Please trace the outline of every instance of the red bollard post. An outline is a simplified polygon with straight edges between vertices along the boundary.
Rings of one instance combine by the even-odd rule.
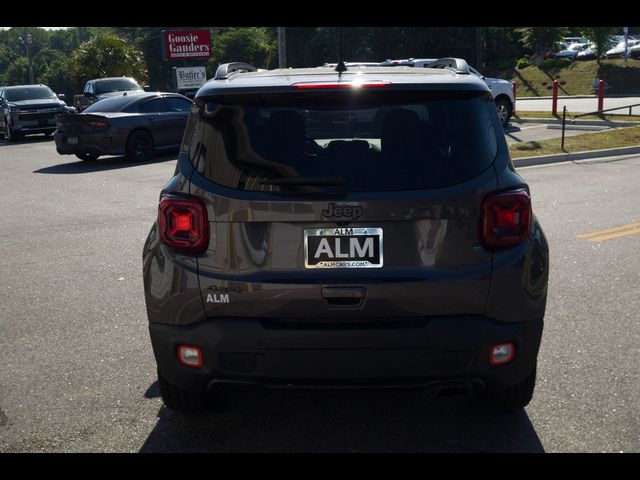
[[[605,83],[603,79],[599,80],[598,89],[598,112],[601,112],[603,109],[603,103],[605,87]]]
[[[553,83],[552,112],[552,116],[557,116],[557,110],[558,90],[558,81],[554,79]]]
[[[516,101],[517,85],[515,81],[513,82],[512,83],[512,87],[514,102],[513,108],[513,112],[512,112],[515,116],[516,110]]]

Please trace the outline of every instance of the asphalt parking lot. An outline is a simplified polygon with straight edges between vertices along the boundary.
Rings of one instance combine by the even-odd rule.
[[[143,164],[131,163],[118,156],[84,164],[73,156],[59,156],[51,139],[36,135],[14,145],[0,139],[0,229],[2,233],[0,256],[0,452],[604,452],[640,452],[640,296],[640,233],[640,156],[523,168],[519,170],[531,187],[534,212],[540,219],[551,247],[551,272],[545,329],[540,353],[537,387],[532,403],[522,412],[501,415],[486,412],[469,399],[434,399],[429,392],[401,391],[366,392],[332,391],[231,391],[219,400],[217,412],[201,416],[180,416],[162,407],[155,375],[155,363],[148,338],[141,272],[141,249],[156,214],[158,194],[175,169],[175,156],[160,157]]]

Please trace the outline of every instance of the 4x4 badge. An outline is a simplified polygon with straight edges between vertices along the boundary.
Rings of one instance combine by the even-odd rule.
[[[334,203],[329,203],[328,208],[321,211],[322,215],[326,218],[332,217],[333,218],[341,218],[356,219],[362,216],[363,210],[361,206],[357,205],[337,205]]]

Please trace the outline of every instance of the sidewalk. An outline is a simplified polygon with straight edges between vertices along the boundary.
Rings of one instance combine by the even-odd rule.
[[[567,106],[567,111],[573,113],[584,113],[593,112],[598,109],[598,100],[597,96],[564,96],[558,98],[558,111],[562,112],[563,106]],[[516,99],[515,108],[516,113],[519,111],[540,111],[551,112],[552,97],[535,97],[523,98],[521,97]],[[632,105],[636,105],[640,104],[640,96],[616,96],[606,95],[604,98],[604,109],[621,108],[616,113],[622,114],[626,113],[622,108]],[[640,112],[640,107],[635,107],[635,113]]]

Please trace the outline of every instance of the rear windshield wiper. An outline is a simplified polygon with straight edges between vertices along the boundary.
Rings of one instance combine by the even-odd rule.
[[[304,186],[343,186],[346,182],[341,177],[315,177],[295,176],[293,177],[286,177],[271,179],[260,180],[259,183],[263,185]]]

